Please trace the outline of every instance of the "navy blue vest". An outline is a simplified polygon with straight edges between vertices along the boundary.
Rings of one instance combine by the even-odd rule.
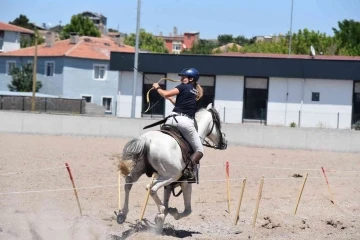
[[[197,103],[196,99],[197,95],[197,91],[193,84],[189,83],[190,84],[184,84],[182,83],[175,87],[179,90],[179,93],[176,98],[175,106],[173,110],[174,112],[186,114],[192,117],[194,117],[197,110]]]

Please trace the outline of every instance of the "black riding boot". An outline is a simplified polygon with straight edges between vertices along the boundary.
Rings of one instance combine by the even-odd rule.
[[[200,152],[197,152],[193,153],[190,159],[191,159],[191,162],[188,167],[190,171],[188,172],[188,176],[187,178],[188,182],[193,183],[197,182],[196,181],[196,173],[197,175],[196,166],[197,168],[196,164],[199,164],[200,160],[203,156],[204,155]]]
[[[200,160],[203,156],[203,153],[199,152],[194,152],[196,153],[192,154],[191,159],[194,164],[199,164]]]

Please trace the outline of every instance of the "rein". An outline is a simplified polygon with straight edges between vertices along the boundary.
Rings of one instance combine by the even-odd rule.
[[[215,114],[216,114],[213,109],[207,110],[212,114],[213,122],[212,126],[209,132],[206,136],[207,137],[211,134],[212,130],[213,131],[215,124],[220,134],[220,143],[218,147],[216,144],[211,145],[205,138],[203,138],[199,137],[206,143],[201,144],[204,146],[211,148],[217,149],[221,149],[222,150],[227,148],[227,144],[223,142],[225,141],[224,140],[225,134],[221,132],[220,127],[221,122],[218,122],[218,119]]]

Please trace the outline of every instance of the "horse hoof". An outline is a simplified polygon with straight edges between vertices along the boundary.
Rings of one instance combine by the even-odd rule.
[[[163,214],[158,214],[155,218],[155,223],[158,227],[162,227],[164,221],[165,215]]]
[[[117,223],[120,224],[124,223],[126,219],[126,215],[123,213],[119,213],[117,216]]]

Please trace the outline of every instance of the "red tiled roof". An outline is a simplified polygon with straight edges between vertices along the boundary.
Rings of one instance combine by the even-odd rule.
[[[110,51],[119,52],[135,52],[135,48],[127,45],[123,46],[119,46],[110,38],[104,38],[88,37],[82,36],[84,37],[79,37],[79,41],[75,44],[71,44],[69,39],[58,41],[55,42],[53,46],[49,47],[45,46],[45,43],[38,46],[37,53],[38,57],[59,57],[64,56],[78,58],[95,59],[106,60],[110,60]],[[34,56],[35,48],[33,45],[33,47],[23,48],[18,50],[1,53],[0,52],[0,56]]]
[[[18,27],[18,26],[2,22],[0,22],[0,30],[16,32],[32,34],[34,34],[34,31],[22,27]]]
[[[251,53],[231,52],[224,52],[226,53],[213,54],[216,55],[220,56],[239,57],[249,57],[268,58],[289,58],[289,54],[281,54],[261,53]],[[315,59],[326,60],[345,60],[360,61],[360,56],[348,56],[328,55],[317,55],[313,58]],[[297,59],[312,59],[312,56],[308,55],[302,55],[292,54],[291,53],[290,58]]]

